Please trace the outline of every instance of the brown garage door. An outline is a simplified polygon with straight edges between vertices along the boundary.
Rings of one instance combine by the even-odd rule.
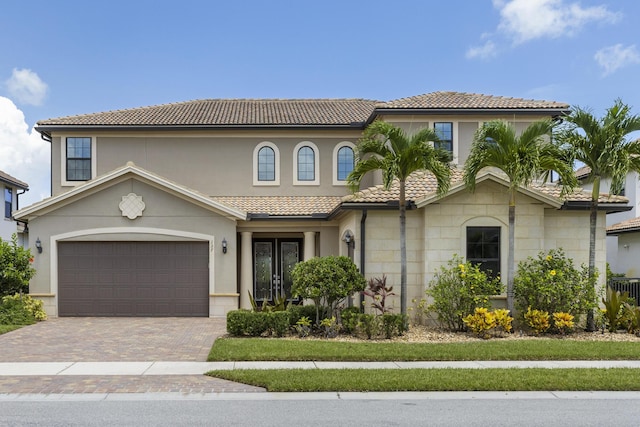
[[[59,270],[58,274],[59,316],[209,316],[208,287],[208,242],[59,242],[58,247]]]

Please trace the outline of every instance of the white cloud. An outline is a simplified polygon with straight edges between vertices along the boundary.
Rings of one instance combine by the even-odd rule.
[[[477,58],[484,59],[488,59],[497,56],[497,48],[494,42],[489,40],[483,44],[484,45],[469,48],[465,54],[466,58],[470,59]]]
[[[36,73],[28,69],[13,69],[12,76],[5,82],[9,95],[19,102],[30,105],[42,105],[48,89],[47,84],[42,81]]]
[[[594,58],[603,70],[603,77],[611,74],[620,68],[632,64],[640,63],[640,55],[634,44],[624,48],[622,44],[617,44],[615,45],[603,48],[597,51]]]
[[[29,184],[30,190],[19,198],[20,207],[24,207],[50,195],[50,144],[40,138],[40,134],[27,125],[23,112],[8,98],[0,97],[0,169],[16,178]]]
[[[498,9],[501,17],[498,29],[509,37],[517,44],[540,38],[555,38],[574,35],[588,23],[593,22],[603,22],[612,23],[618,20],[621,15],[610,11],[603,5],[582,8],[579,3],[567,3],[563,0],[493,0],[494,7]]]

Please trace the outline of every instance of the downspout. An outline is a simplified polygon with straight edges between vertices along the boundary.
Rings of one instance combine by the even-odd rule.
[[[27,189],[22,189],[24,190],[20,193],[16,192],[16,210],[19,210],[19,196],[27,192],[29,190]]]
[[[367,214],[367,209],[362,209],[362,215],[360,223],[360,272],[363,276],[365,273],[365,248],[366,244],[365,239],[366,224]],[[359,306],[361,313],[364,308],[364,294],[360,293],[360,302]]]

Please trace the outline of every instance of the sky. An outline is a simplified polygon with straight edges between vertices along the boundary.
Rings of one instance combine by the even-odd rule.
[[[632,107],[633,114],[640,114],[640,26],[640,2],[636,0],[393,0],[325,0],[321,1],[287,0],[180,0],[114,0],[93,2],[70,0],[4,1],[0,15],[0,169],[29,184],[31,190],[20,198],[21,208],[50,196],[50,147],[33,128],[37,121],[50,118],[208,98],[363,98],[385,101],[437,91],[455,91],[563,102],[592,110],[598,117],[619,98]]]

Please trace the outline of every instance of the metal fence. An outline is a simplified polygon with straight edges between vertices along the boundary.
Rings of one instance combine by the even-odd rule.
[[[635,299],[638,306],[640,306],[640,278],[630,278],[622,277],[620,278],[613,278],[608,282],[608,286],[612,288],[615,291],[620,291],[621,293],[628,292],[630,297]]]

